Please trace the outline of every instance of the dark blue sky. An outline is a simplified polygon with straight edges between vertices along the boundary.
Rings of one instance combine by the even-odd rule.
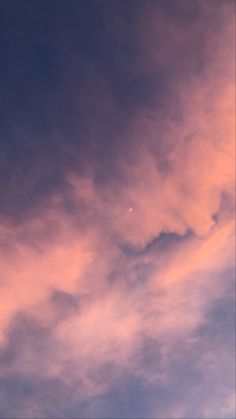
[[[69,167],[82,172],[91,169],[99,179],[111,174],[121,175],[114,155],[127,153],[127,127],[136,118],[136,114],[144,108],[152,112],[153,107],[168,108],[168,103],[174,101],[174,112],[181,121],[181,111],[178,105],[178,99],[170,82],[172,78],[177,79],[198,73],[204,64],[204,40],[210,24],[212,33],[219,28],[220,16],[214,9],[204,15],[201,10],[201,2],[173,1],[78,1],[72,0],[68,3],[61,1],[42,1],[35,3],[28,1],[1,1],[0,39],[1,63],[0,69],[1,109],[0,116],[1,138],[1,213],[14,215],[14,208],[23,209],[39,204],[39,200],[56,188],[62,186],[64,173]],[[161,56],[157,67],[146,45],[141,41],[150,28],[148,20],[152,15],[152,9],[160,18],[181,29],[187,35],[191,27],[203,21],[205,26],[200,33],[196,32],[193,37],[185,42],[176,42],[169,29],[158,22],[151,22],[157,33],[154,42],[164,55],[171,51],[168,63]]]

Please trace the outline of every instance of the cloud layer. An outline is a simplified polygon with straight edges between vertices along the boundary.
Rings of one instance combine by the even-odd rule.
[[[29,53],[18,61],[18,75],[38,98],[38,104],[29,109],[33,102],[22,93],[22,107],[14,100],[12,106],[6,101],[5,112],[6,132],[2,132],[3,172],[0,230],[1,299],[0,316],[0,417],[44,418],[48,417],[175,418],[233,418],[235,409],[234,268],[235,226],[234,222],[235,154],[235,75],[233,1],[211,3],[179,1],[174,4],[150,1],[129,2],[127,9],[118,1],[113,4],[91,2],[91,11],[73,2],[67,7],[60,1],[54,18],[48,5],[48,20],[42,17],[43,4],[29,9],[24,4],[19,16],[28,25],[24,30],[19,18],[4,5],[5,18],[17,22],[22,38],[21,50]],[[52,51],[51,59],[45,58],[46,71],[35,69],[31,48],[38,44],[43,55]],[[39,80],[26,81],[22,74],[30,67],[32,76],[39,72]],[[44,31],[35,32],[31,25],[39,20],[43,22]],[[50,82],[50,67],[57,77]],[[26,37],[32,33],[32,46]],[[8,44],[5,54],[11,60]],[[15,14],[20,6],[14,4]]]

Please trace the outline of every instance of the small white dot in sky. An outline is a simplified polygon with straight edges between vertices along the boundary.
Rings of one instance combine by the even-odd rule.
[[[132,212],[133,210],[133,208],[131,206],[129,209],[129,212]]]

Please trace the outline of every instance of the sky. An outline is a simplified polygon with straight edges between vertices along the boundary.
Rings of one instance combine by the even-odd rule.
[[[235,2],[230,0],[69,0],[32,1],[2,0],[0,4],[0,303],[0,418],[159,419],[235,419],[235,60]]]

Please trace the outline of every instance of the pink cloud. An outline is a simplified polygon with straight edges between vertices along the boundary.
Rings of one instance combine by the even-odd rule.
[[[234,201],[235,174],[234,145],[235,106],[234,101],[234,77],[232,73],[232,41],[228,43],[233,30],[230,25],[221,33],[220,42],[212,41],[212,50],[206,60],[206,69],[197,77],[192,76],[185,81],[173,80],[177,87],[175,91],[182,110],[181,122],[172,119],[172,108],[161,111],[155,107],[150,111],[138,112],[126,133],[128,140],[127,153],[122,157],[118,156],[118,165],[126,181],[110,179],[99,188],[92,172],[83,178],[71,171],[66,177],[68,192],[78,213],[68,214],[63,208],[63,192],[51,197],[38,214],[15,227],[3,219],[0,226],[4,248],[0,259],[2,280],[0,284],[1,300],[0,315],[1,345],[6,345],[8,328],[13,318],[20,312],[26,312],[50,328],[55,343],[52,350],[46,354],[46,368],[39,361],[30,347],[12,368],[30,375],[43,374],[45,378],[58,377],[72,388],[81,379],[81,398],[104,393],[123,369],[136,369],[136,374],[148,381],[165,382],[168,378],[168,362],[173,357],[175,344],[180,339],[191,339],[196,329],[204,323],[206,314],[217,299],[224,295],[224,284],[218,275],[234,265],[234,236],[235,230],[232,208],[229,203]],[[145,336],[160,344],[163,357],[161,374],[146,372],[142,365],[138,365],[137,353]],[[56,315],[49,299],[55,289],[70,293],[80,300],[80,309],[67,318],[55,323]],[[156,267],[148,279],[132,289],[130,282],[135,283],[135,267],[138,257],[134,255],[131,261],[121,247],[126,245],[140,252],[139,263],[149,263]],[[183,240],[163,253],[147,248],[162,233],[176,233]],[[152,41],[147,53],[153,57],[153,64],[172,59],[169,51],[156,51]],[[194,29],[188,29],[181,36],[171,25],[169,36],[179,44],[191,32],[191,42],[195,40]],[[98,380],[101,368],[108,363],[113,365],[114,373],[104,381]],[[231,409],[232,398],[227,395],[221,413]],[[109,279],[114,270],[118,274],[113,284]],[[184,236],[190,229],[194,234],[185,240]],[[177,406],[175,413],[183,414],[182,406]],[[216,410],[205,408],[206,417]],[[148,37],[156,30],[153,24]],[[228,197],[223,206],[223,193]],[[161,169],[159,162],[163,159],[165,163]],[[210,368],[208,358],[206,368]],[[1,375],[6,375],[7,367]]]

